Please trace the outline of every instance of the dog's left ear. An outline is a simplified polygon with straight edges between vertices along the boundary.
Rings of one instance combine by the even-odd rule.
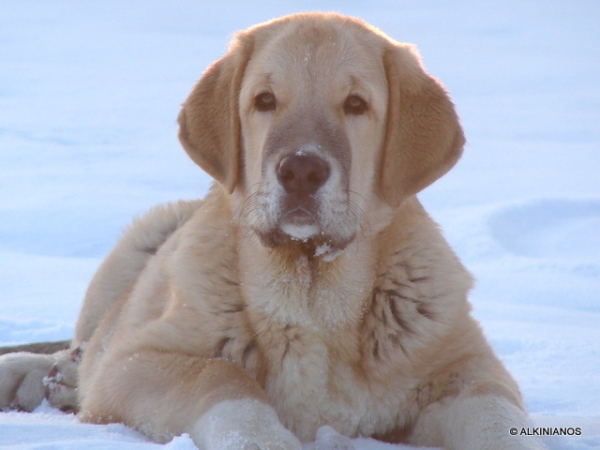
[[[244,72],[253,50],[253,42],[250,36],[236,38],[226,55],[211,65],[201,77],[184,103],[178,117],[179,131],[178,137],[183,147],[194,162],[225,187],[229,193],[233,192],[240,175],[241,142],[240,138],[239,93]]]
[[[386,137],[381,165],[380,188],[383,199],[393,207],[399,206],[406,198],[418,192],[446,173],[458,160],[462,152],[465,139],[453,105],[445,91],[438,81],[425,73],[416,52],[411,46],[393,43],[384,53],[384,63],[388,85],[388,104]]]

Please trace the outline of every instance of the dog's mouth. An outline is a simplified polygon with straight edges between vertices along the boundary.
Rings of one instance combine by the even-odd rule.
[[[256,233],[262,244],[270,248],[284,248],[287,250],[295,250],[307,257],[310,261],[316,258],[321,258],[326,261],[331,261],[341,254],[350,241],[344,242],[335,239],[319,231],[308,237],[302,239],[297,237],[297,231],[299,231],[291,226],[285,227],[289,232],[291,228],[296,234],[296,235],[290,235],[281,228],[276,229],[268,233]]]
[[[288,235],[292,240],[305,241],[320,233],[320,227],[316,215],[305,207],[299,206],[284,214],[279,223],[279,229],[284,233]]]
[[[253,229],[263,245],[270,248],[283,248],[301,253],[310,260],[320,258],[326,261],[331,261],[341,254],[348,244],[354,239],[354,235],[348,236],[343,236],[335,232],[329,232],[320,224],[318,215],[305,207],[299,206],[283,214],[277,224],[268,230]]]

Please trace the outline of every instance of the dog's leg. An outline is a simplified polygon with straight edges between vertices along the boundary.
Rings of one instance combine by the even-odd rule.
[[[54,355],[26,353],[11,353],[0,356],[0,410],[16,409],[24,411],[31,411],[41,404],[44,397],[45,389],[42,380],[50,371],[55,361]]]
[[[343,435],[339,434],[336,430],[329,426],[326,425],[319,428],[316,434],[316,437],[314,450],[354,450],[355,448],[351,439]]]
[[[200,417],[193,427],[191,435],[200,450],[235,450],[240,449],[283,450],[300,449],[300,442],[287,430],[281,424],[274,409],[269,405],[260,400],[249,397],[245,398],[221,401],[217,403]]]
[[[38,407],[46,396],[51,405],[61,410],[70,411],[76,409],[77,401],[77,370],[79,350],[63,350],[52,354],[36,354],[27,352],[11,353],[0,356],[0,410],[16,409],[29,412]]]
[[[511,402],[504,396],[493,393],[485,393],[481,395],[476,395],[466,392],[455,398],[446,398],[432,404],[423,410],[416,424],[410,440],[413,444],[431,446],[441,446],[449,450],[540,450],[544,448],[538,440],[532,437],[519,435],[520,430],[529,426],[529,421],[525,413]],[[515,435],[514,429],[518,431]]]
[[[300,444],[296,437],[282,425],[259,384],[235,363],[222,359],[205,359],[184,354],[160,351],[137,349],[125,353],[108,355],[84,395],[79,416],[81,420],[95,423],[122,422],[143,432],[158,442],[165,442],[182,433],[188,433],[200,450],[249,449],[274,450],[300,450]]]

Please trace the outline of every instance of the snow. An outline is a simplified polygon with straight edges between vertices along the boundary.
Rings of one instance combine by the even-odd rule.
[[[314,255],[315,258],[321,256],[323,261],[328,262],[334,261],[335,259],[343,253],[343,250],[338,249],[336,250],[332,249],[329,245],[325,243],[320,245],[316,247]]]
[[[0,345],[70,338],[79,303],[91,275],[131,217],[160,202],[203,196],[211,180],[191,163],[176,141],[176,117],[180,104],[203,69],[224,52],[231,32],[286,13],[319,9],[359,16],[399,40],[417,44],[428,70],[445,83],[455,102],[468,139],[465,155],[454,170],[419,196],[478,283],[471,296],[475,314],[497,353],[520,384],[529,411],[537,426],[581,427],[581,437],[544,437],[549,449],[600,449],[600,102],[600,3],[590,0],[426,1],[312,1],[278,2],[273,0],[202,2],[175,0],[168,2],[132,1],[0,1]],[[0,449],[194,449],[188,436],[180,436],[162,447],[121,425],[97,426],[77,423],[74,418],[42,405],[32,414],[0,413]],[[355,448],[367,450],[401,448],[365,439],[354,439]]]

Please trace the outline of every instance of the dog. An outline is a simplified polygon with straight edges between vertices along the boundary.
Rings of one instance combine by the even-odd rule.
[[[467,295],[473,281],[414,195],[448,172],[461,156],[465,140],[455,109],[441,83],[426,73],[413,46],[396,42],[360,20],[335,14],[307,13],[284,17],[237,32],[226,54],[206,70],[183,105],[178,119],[180,143],[193,161],[216,180],[204,199],[159,206],[135,220],[95,274],[86,293],[70,349],[47,355],[19,352],[0,356],[0,407],[32,410],[46,397],[53,406],[76,411],[81,421],[95,423],[123,422],[161,443],[187,432],[200,449],[301,449],[301,442],[315,441],[317,449],[352,449],[352,437],[363,436],[390,442],[455,449],[541,449],[534,439],[510,435],[509,429],[529,426],[518,386],[494,354],[471,315]]]

